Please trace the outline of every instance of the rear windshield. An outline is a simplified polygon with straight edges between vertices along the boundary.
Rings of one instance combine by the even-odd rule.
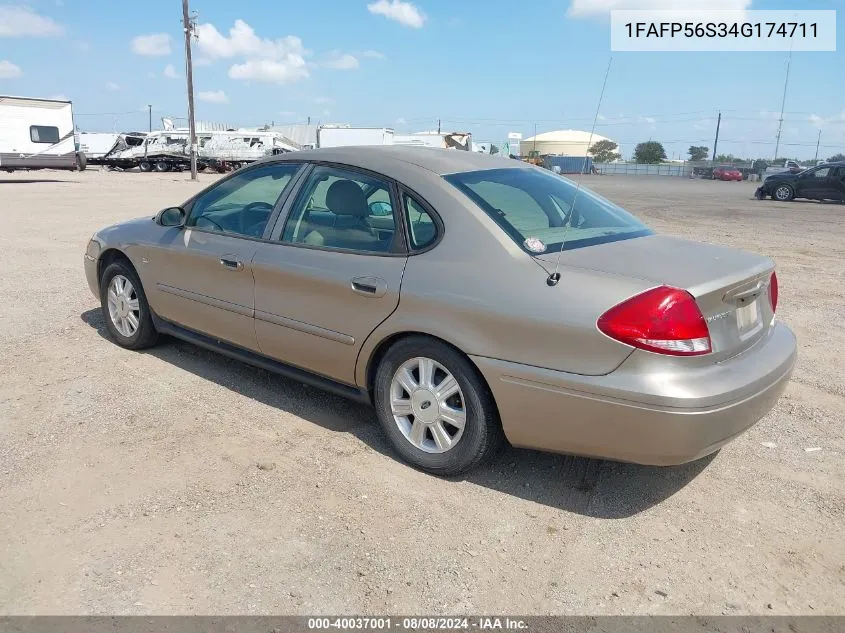
[[[573,249],[598,244],[651,235],[652,231],[635,217],[615,204],[582,187],[575,198],[577,185],[571,180],[541,169],[506,168],[445,175],[445,179],[465,194],[480,207],[519,245],[528,252],[538,254],[525,248],[524,242],[529,238],[540,239],[546,246],[546,252]]]

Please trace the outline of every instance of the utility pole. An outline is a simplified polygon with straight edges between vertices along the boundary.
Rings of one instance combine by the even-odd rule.
[[[151,111],[152,105],[150,104],[148,104],[149,118],[149,132],[153,131],[152,130],[152,120]]]
[[[711,164],[715,165],[716,155],[717,157],[717,148],[720,128],[721,116],[721,111],[718,113],[716,133],[715,136],[713,152],[711,162]]]
[[[191,38],[194,32],[195,26],[190,17],[189,13],[188,0],[182,0],[183,26],[185,37],[185,53],[189,119],[190,149],[191,180],[197,180],[197,142],[195,126],[194,95],[192,73]]]
[[[437,132],[439,135],[441,132],[441,121],[442,120],[438,119]]]
[[[817,141],[816,151],[815,152],[814,163],[817,163],[818,159],[818,155],[820,143],[820,139],[822,131],[823,130],[819,129]]]
[[[785,100],[786,100],[789,75],[792,55],[792,44],[790,44],[790,50],[787,62],[785,81],[784,86],[780,116],[775,149],[773,160],[777,161],[782,129],[782,125],[784,118]]]

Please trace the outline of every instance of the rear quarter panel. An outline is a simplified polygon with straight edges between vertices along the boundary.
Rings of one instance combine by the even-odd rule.
[[[655,284],[645,280],[629,279],[620,275],[561,267],[561,281],[555,286],[546,285],[546,271],[507,236],[484,212],[438,176],[413,173],[405,182],[438,212],[445,226],[442,241],[430,251],[409,257],[396,311],[372,333],[362,348],[356,370],[356,383],[366,385],[369,360],[380,343],[393,335],[405,332],[425,333],[443,339],[468,354],[586,375],[602,375],[611,372],[629,356],[633,349],[604,336],[596,327],[597,318],[609,307]]]

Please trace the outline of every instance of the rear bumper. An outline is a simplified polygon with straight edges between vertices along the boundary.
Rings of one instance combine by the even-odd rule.
[[[605,376],[581,376],[480,357],[471,357],[487,380],[494,394],[507,438],[514,446],[652,465],[674,465],[693,461],[714,452],[756,423],[772,409],[785,388],[792,373],[797,355],[794,334],[784,325],[778,322],[763,339],[739,356],[708,367],[686,368],[676,360],[667,360],[662,371],[658,371],[652,354],[636,352],[615,371]]]

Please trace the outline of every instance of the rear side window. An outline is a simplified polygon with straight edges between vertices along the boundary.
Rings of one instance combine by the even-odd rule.
[[[32,143],[47,143],[54,144],[59,142],[59,131],[57,127],[53,126],[39,126],[35,125],[30,127],[30,135]]]
[[[539,239],[546,245],[546,252],[571,249],[649,235],[653,232],[631,214],[608,200],[582,187],[579,191],[573,181],[543,170],[519,168],[504,168],[446,175],[444,179],[448,181],[482,209],[521,247],[532,254],[537,254],[534,250],[529,251],[524,243],[529,238]]]
[[[421,204],[408,195],[404,195],[403,197],[410,244],[412,250],[421,250],[432,244],[437,239],[437,226],[432,217]]]

